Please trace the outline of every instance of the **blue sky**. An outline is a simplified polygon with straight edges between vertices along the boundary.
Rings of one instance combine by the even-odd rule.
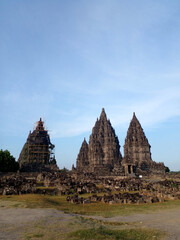
[[[59,166],[70,168],[75,161],[84,137],[88,139],[97,117],[99,116],[103,106],[119,138],[122,152],[126,133],[134,111],[142,125],[152,147],[152,159],[158,162],[163,162],[173,170],[180,170],[180,71],[180,0],[136,0],[132,1],[110,0],[66,0],[42,0],[20,1],[0,0],[0,107],[1,111],[0,118],[0,148],[9,150],[17,159],[30,130],[34,128],[34,123],[42,116],[45,120],[46,126],[50,133],[51,139],[56,147],[56,157]]]

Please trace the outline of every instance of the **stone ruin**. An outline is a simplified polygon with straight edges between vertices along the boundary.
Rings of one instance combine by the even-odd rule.
[[[101,173],[106,175],[111,173],[110,172],[115,168],[119,168],[120,170],[121,165],[120,165],[122,158],[120,151],[120,148],[119,141],[115,133],[114,129],[113,129],[109,120],[107,120],[106,114],[104,110],[105,109],[103,109],[99,120],[98,118],[96,122],[89,140],[89,144],[88,145],[85,139],[80,150],[80,152],[77,158],[77,170],[80,171],[93,172],[97,172],[101,171]]]
[[[122,158],[119,141],[112,126],[110,122],[107,118],[104,108],[103,107],[100,117],[96,122],[89,139],[89,145],[84,138],[84,140],[77,158],[77,162],[76,166],[77,172],[82,173],[96,173],[102,176],[106,175],[117,176],[129,176],[150,175],[154,174],[163,175],[165,172],[165,167],[163,163],[157,163],[152,161],[150,148],[151,147],[139,122],[135,114],[135,112],[128,128],[127,136],[125,140],[124,151],[124,157]]]
[[[51,143],[50,138],[48,132],[45,128],[44,123],[41,118],[40,119],[37,123],[35,128],[32,133],[30,132],[26,142],[21,152],[18,160],[20,167],[20,171],[32,172],[34,171],[36,172],[51,169],[57,170],[58,168],[56,164],[55,156],[53,151],[55,146]]]
[[[83,176],[75,174],[69,171],[65,172],[61,171],[52,172],[31,173],[27,172],[26,173],[0,174],[0,195],[8,195],[27,194],[31,193],[35,194],[52,195],[67,195],[67,201],[76,204],[83,204],[99,202],[110,204],[133,204],[148,203],[163,202],[167,200],[176,200],[180,199],[180,177],[177,181],[170,179],[165,179],[157,180],[134,178],[119,178],[121,177],[107,176],[102,177],[95,174],[88,174]],[[85,192],[89,194],[89,198],[84,196]]]
[[[104,108],[99,118],[96,122],[89,139],[89,143],[84,140],[77,158],[77,165],[72,171],[58,170],[53,152],[54,146],[51,142],[48,132],[45,128],[43,120],[38,121],[36,126],[33,132],[29,134],[28,138],[22,150],[19,158],[19,162],[21,169],[19,173],[0,173],[0,195],[8,195],[32,193],[36,194],[67,195],[67,201],[71,203],[80,204],[99,202],[110,204],[132,204],[162,202],[168,200],[173,200],[180,199],[180,174],[171,173],[165,174],[165,168],[163,163],[157,163],[152,160],[150,148],[151,147],[137,118],[134,113],[129,127],[124,147],[124,158],[121,154],[119,141],[111,124],[107,118]],[[80,194],[85,193],[91,194],[86,198]],[[144,176],[139,179],[139,175]]]
[[[152,161],[150,148],[151,148],[147,138],[146,137],[142,127],[135,114],[136,113],[133,113],[133,117],[130,123],[125,141],[124,150],[124,157],[122,161],[122,164],[125,168],[125,175],[131,175],[135,174],[140,175],[147,175],[148,173],[157,174],[164,174],[165,170],[164,164],[162,163],[157,163],[153,161]]]
[[[15,174],[4,174],[1,176],[0,174],[0,195],[16,195],[32,193],[36,193],[36,178],[29,175],[30,176],[25,176],[21,173],[22,174],[18,174],[14,173]]]

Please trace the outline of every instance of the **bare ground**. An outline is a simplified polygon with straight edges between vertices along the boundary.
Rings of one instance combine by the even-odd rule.
[[[14,208],[0,207],[0,240],[35,239],[39,239],[41,236],[41,239],[65,239],[64,237],[66,232],[72,231],[78,227],[83,227],[78,219],[81,215],[70,214],[66,214],[60,211],[53,209],[38,209],[18,208]],[[85,217],[91,219],[96,219],[109,222],[124,222],[131,223],[128,225],[123,225],[119,228],[149,228],[158,229],[166,232],[169,234],[163,239],[170,240],[180,240],[180,209],[179,208],[175,209],[169,210],[164,210],[160,212],[147,214],[137,214],[129,216],[118,216],[110,218],[106,218],[94,216]],[[46,238],[46,233],[52,231],[51,238]]]

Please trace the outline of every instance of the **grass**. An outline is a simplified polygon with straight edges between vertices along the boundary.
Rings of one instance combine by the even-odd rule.
[[[28,240],[30,240],[36,238],[34,239],[38,238],[41,238],[45,235],[43,234],[27,234],[26,236],[25,234],[25,239]]]
[[[73,204],[66,202],[66,196],[35,195],[31,194],[24,195],[0,196],[0,205],[4,208],[15,208],[19,207],[24,208],[49,208],[61,210],[67,213],[73,213],[84,214],[84,216],[74,215],[65,215],[53,214],[21,226],[21,227],[14,230],[16,235],[19,230],[21,234],[20,240],[33,240],[37,239],[50,240],[58,239],[65,240],[111,240],[109,239],[116,240],[120,239],[123,240],[160,240],[165,234],[159,231],[143,228],[142,226],[135,222],[131,223],[114,221],[112,220],[108,221],[105,219],[101,220],[85,216],[88,215],[98,215],[108,217],[119,215],[127,215],[139,213],[149,213],[153,211],[180,207],[180,201],[169,201],[164,203],[133,205],[120,205],[118,204],[112,205],[101,203],[95,203],[82,205],[78,204]],[[10,231],[7,227],[6,231]],[[138,228],[141,226],[141,229]]]
[[[103,226],[109,226],[114,227],[127,225],[131,225],[131,223],[125,222],[121,222],[117,221],[119,222],[111,221],[105,221],[98,219],[91,218],[87,217],[84,217],[80,216],[79,218],[82,224],[83,223],[90,223],[95,225],[93,226],[97,225],[96,226],[98,225]]]
[[[36,188],[36,189],[47,190],[55,190],[55,187],[49,187],[39,186],[37,187]]]
[[[99,223],[92,223],[90,218],[87,220],[80,217],[74,217],[67,221],[62,222],[57,219],[47,219],[43,221],[37,223],[32,226],[28,229],[26,229],[22,235],[22,239],[29,240],[39,239],[48,240],[52,239],[71,240],[111,240],[109,239],[116,240],[120,239],[123,240],[151,240],[149,239],[159,240],[166,235],[162,232],[157,230],[145,229],[122,229],[121,226],[104,226]]]
[[[135,228],[131,225],[123,226],[123,223],[117,223],[106,225],[104,225],[105,221],[96,220],[89,218],[90,219],[80,216],[73,216],[69,218],[65,222],[55,216],[54,218],[50,217],[46,217],[44,220],[38,221],[25,230],[23,234],[22,233],[23,238],[21,239],[32,240],[39,239],[48,240],[52,239],[71,240],[111,240],[109,239],[116,240],[120,239],[123,240],[160,240],[166,234],[160,231],[143,228]]]
[[[102,227],[101,227],[97,229],[87,229],[79,230],[69,234],[67,239],[78,240],[124,240],[142,240],[163,239],[161,238],[165,235],[164,234],[154,230],[137,229],[113,230]]]
[[[121,204],[117,204],[111,205],[99,202],[95,203],[80,205],[82,204],[72,204],[66,201],[66,196],[56,196],[27,194],[28,195],[18,195],[4,196],[0,196],[0,206],[9,207],[15,207],[38,208],[52,208],[63,211],[66,213],[72,213],[86,215],[97,215],[105,217],[111,217],[119,215],[130,215],[140,213],[150,213],[152,212],[180,207],[180,200],[168,201],[162,203],[144,204],[134,205],[136,204],[127,204],[125,205]]]

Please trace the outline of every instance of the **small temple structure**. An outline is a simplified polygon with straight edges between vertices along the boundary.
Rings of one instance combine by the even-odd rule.
[[[84,137],[84,140],[80,149],[80,151],[77,158],[77,169],[80,171],[84,171],[84,170],[88,171],[88,169],[85,169],[89,167],[88,154],[88,145],[86,140]]]
[[[120,146],[119,141],[112,126],[110,122],[107,118],[104,108],[103,107],[100,117],[96,122],[89,139],[89,145],[84,138],[84,140],[77,158],[76,167],[77,171],[81,173],[96,173],[99,175],[132,176],[154,174],[165,174],[165,167],[163,163],[157,163],[152,161],[151,156],[150,145],[147,139],[139,121],[134,113],[127,132],[127,136],[125,140],[124,151],[124,157],[122,157],[120,150]]]
[[[21,171],[40,171],[44,169],[42,168],[49,168],[52,166],[56,166],[56,162],[54,152],[54,148],[55,146],[51,143],[50,138],[48,132],[45,128],[44,123],[41,118],[40,119],[37,123],[35,128],[32,133],[30,132],[26,142],[24,145],[19,157],[18,161],[20,166]]]

